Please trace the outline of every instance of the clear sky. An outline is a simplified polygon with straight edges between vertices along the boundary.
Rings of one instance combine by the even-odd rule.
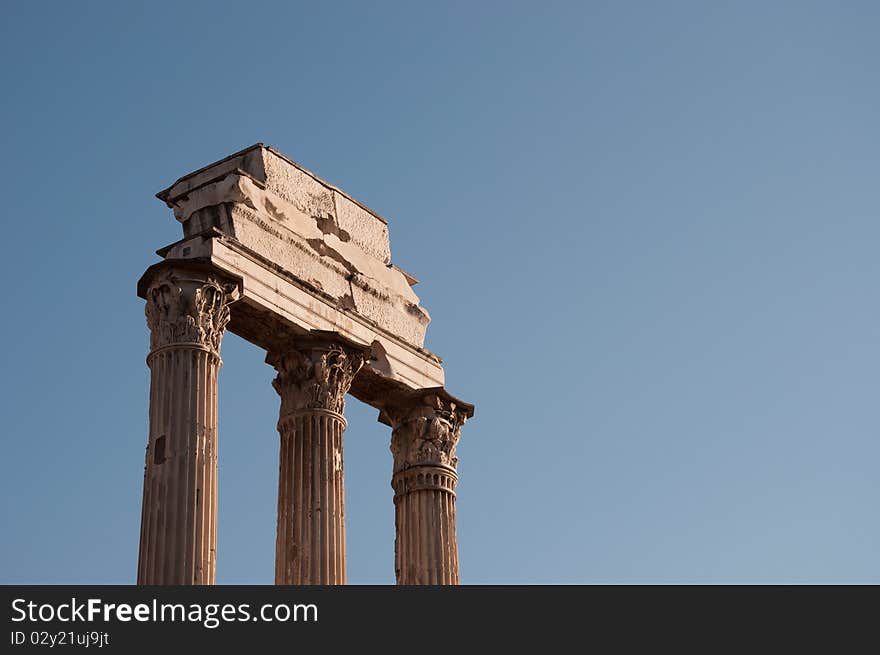
[[[0,583],[131,583],[135,582],[148,396],[148,332],[134,284],[160,248],[182,236],[171,212],[152,196],[179,176],[260,140],[275,147],[389,218],[393,261],[422,280],[415,289],[434,318],[425,345],[445,359],[449,392],[476,404],[476,417],[461,431],[458,508],[463,583],[717,582],[880,582],[880,388],[880,183],[880,10],[875,2],[194,3],[42,2],[6,3],[0,27],[3,225],[0,417],[2,421]],[[221,371],[218,583],[273,582],[279,404],[262,351],[227,334]],[[351,399],[345,440],[349,582],[393,583],[393,514],[388,427],[376,422],[376,411]]]

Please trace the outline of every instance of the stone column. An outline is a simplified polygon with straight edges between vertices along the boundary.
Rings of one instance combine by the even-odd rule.
[[[332,338],[303,339],[284,352],[268,354],[267,361],[279,372],[272,384],[282,398],[278,429],[281,441],[280,448],[275,580],[277,585],[342,585],[346,580],[343,444],[345,396],[365,360],[364,350]]]
[[[403,585],[454,585],[459,583],[459,567],[456,528],[455,488],[457,483],[457,458],[455,452],[462,424],[473,414],[473,407],[454,399],[441,389],[418,394],[404,402],[385,408],[384,414],[393,427],[391,446],[394,461],[392,483],[394,494],[396,535],[395,544],[395,570],[397,583]]]
[[[217,495],[217,375],[221,362],[219,353],[222,336],[230,317],[229,304],[238,297],[238,286],[205,269],[165,265],[150,270],[142,281],[146,286],[146,319],[151,332],[151,348],[147,361],[151,371],[149,418],[149,438],[146,455],[137,581],[139,585],[209,585],[214,583],[215,574]]]

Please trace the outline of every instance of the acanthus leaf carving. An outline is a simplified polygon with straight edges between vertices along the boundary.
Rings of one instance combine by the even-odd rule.
[[[391,407],[386,409],[393,424],[391,444],[395,473],[416,466],[437,465],[457,468],[456,447],[460,437],[460,430],[467,418],[466,413],[456,407],[456,403],[435,394],[429,394],[422,397],[419,402],[401,407]]]
[[[177,343],[196,343],[219,354],[222,337],[230,318],[229,304],[238,299],[238,285],[225,282],[211,274],[196,278],[189,272],[170,269],[159,273],[147,288],[145,314],[150,333],[151,350]]]
[[[365,354],[333,343],[324,345],[310,344],[294,347],[281,354],[274,355],[270,361],[279,373],[271,383],[282,398],[281,415],[305,409],[323,409],[344,415],[345,398],[355,377],[365,362]]]

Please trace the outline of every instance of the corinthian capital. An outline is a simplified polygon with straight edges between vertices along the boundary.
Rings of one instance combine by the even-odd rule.
[[[270,354],[266,361],[274,366],[278,373],[272,384],[281,397],[281,416],[305,409],[323,409],[344,415],[345,398],[355,376],[364,364],[366,357],[364,350],[332,341],[307,341],[296,344],[286,351]]]
[[[395,473],[417,466],[445,466],[456,469],[458,462],[455,452],[460,436],[460,429],[467,419],[473,415],[473,407],[454,398],[440,389],[418,393],[397,404],[386,406],[383,412],[393,427],[391,443]]]
[[[230,318],[229,304],[238,299],[239,293],[238,285],[204,271],[173,268],[167,268],[156,272],[146,290],[146,320],[151,332],[151,350],[177,343],[197,344],[219,354],[221,339]]]

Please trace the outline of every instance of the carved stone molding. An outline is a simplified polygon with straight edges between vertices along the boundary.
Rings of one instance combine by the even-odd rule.
[[[197,344],[219,355],[221,340],[230,318],[229,304],[238,299],[239,295],[238,285],[226,281],[209,273],[170,268],[158,272],[150,282],[146,292],[145,314],[150,333],[151,351],[175,344]]]
[[[385,408],[385,413],[392,423],[393,429],[391,443],[391,450],[394,460],[394,474],[412,467],[427,466],[443,466],[456,469],[458,462],[455,452],[460,436],[460,429],[472,412],[472,408],[463,406],[445,394],[427,393],[410,402]]]
[[[272,353],[267,358],[267,362],[274,366],[278,373],[272,384],[281,397],[281,417],[304,410],[314,409],[330,411],[340,415],[344,414],[345,399],[354,378],[365,362],[366,354],[359,349],[331,341],[300,342],[282,353]]]

